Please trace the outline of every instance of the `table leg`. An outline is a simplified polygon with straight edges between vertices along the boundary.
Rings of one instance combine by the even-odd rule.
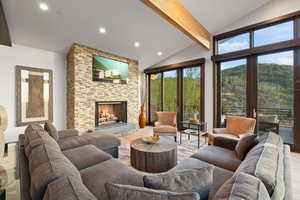
[[[188,135],[188,140],[190,140],[190,132]]]
[[[182,144],[182,131],[180,131],[180,144]]]
[[[198,133],[198,148],[200,148],[200,135]]]

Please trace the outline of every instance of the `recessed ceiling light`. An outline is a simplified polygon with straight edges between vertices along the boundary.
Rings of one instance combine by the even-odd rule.
[[[103,34],[106,33],[106,29],[104,27],[100,27],[99,30],[99,32]]]
[[[162,54],[162,52],[160,51],[156,54],[159,56],[163,55]]]
[[[45,3],[40,3],[39,6],[41,10],[45,11],[49,10],[49,8],[47,4]]]
[[[140,47],[140,43],[139,42],[135,42],[134,45],[136,47]]]

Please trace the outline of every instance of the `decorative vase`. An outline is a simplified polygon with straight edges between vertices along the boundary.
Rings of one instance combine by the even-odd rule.
[[[145,107],[143,106],[141,106],[141,111],[139,117],[139,124],[140,128],[144,128],[146,125],[145,109]]]

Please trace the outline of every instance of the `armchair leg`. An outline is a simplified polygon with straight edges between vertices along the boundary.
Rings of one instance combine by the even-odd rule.
[[[174,136],[174,139],[177,144],[177,136]]]

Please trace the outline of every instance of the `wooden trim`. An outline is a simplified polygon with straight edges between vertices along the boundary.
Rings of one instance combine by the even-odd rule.
[[[183,33],[202,47],[206,49],[210,49],[211,45],[211,35],[204,26],[201,25],[198,21],[182,4],[179,0],[170,0],[166,1],[156,0],[139,0],[151,9],[157,14],[163,18]]]
[[[174,64],[167,65],[159,67],[152,68],[148,68],[144,70],[144,73],[148,74],[161,72],[164,71],[174,70],[174,69],[190,67],[191,66],[204,64],[206,60],[205,58],[199,58],[194,60],[186,61]]]
[[[251,49],[243,50],[225,54],[212,56],[212,60],[215,62],[223,61],[240,58],[254,55],[261,54],[270,53],[278,51],[283,51],[287,49],[292,49],[292,48],[300,46],[300,40],[298,37],[297,39],[291,40],[273,44],[257,47]]]
[[[201,100],[200,104],[202,112],[200,113],[201,121],[205,121],[205,105],[204,107],[205,103],[205,64],[202,64],[202,66],[200,66],[201,74],[200,84],[201,94]]]
[[[219,34],[213,37],[217,40],[220,40],[237,35],[247,32],[248,32],[253,29],[258,29],[273,25],[277,23],[281,23],[285,21],[291,20],[295,17],[300,16],[300,11],[298,11],[285,15],[273,18],[274,19],[265,20],[265,21],[254,24],[237,29],[227,32]]]
[[[10,46],[12,46],[12,42],[10,36],[9,29],[5,15],[4,8],[3,10],[2,0],[0,0],[0,31],[1,29],[0,34],[0,44],[8,46],[12,47]]]
[[[146,121],[148,121],[148,125],[150,125],[151,121],[151,100],[150,102],[151,96],[151,82],[150,75],[145,75],[147,76],[148,88],[147,87],[148,91],[148,97],[147,95],[148,100],[147,105],[148,105],[147,112],[148,116],[148,120]]]
[[[300,133],[299,135],[300,129],[300,86],[300,48],[296,48],[294,52],[294,145],[292,146],[292,150],[298,152],[300,152]]]

